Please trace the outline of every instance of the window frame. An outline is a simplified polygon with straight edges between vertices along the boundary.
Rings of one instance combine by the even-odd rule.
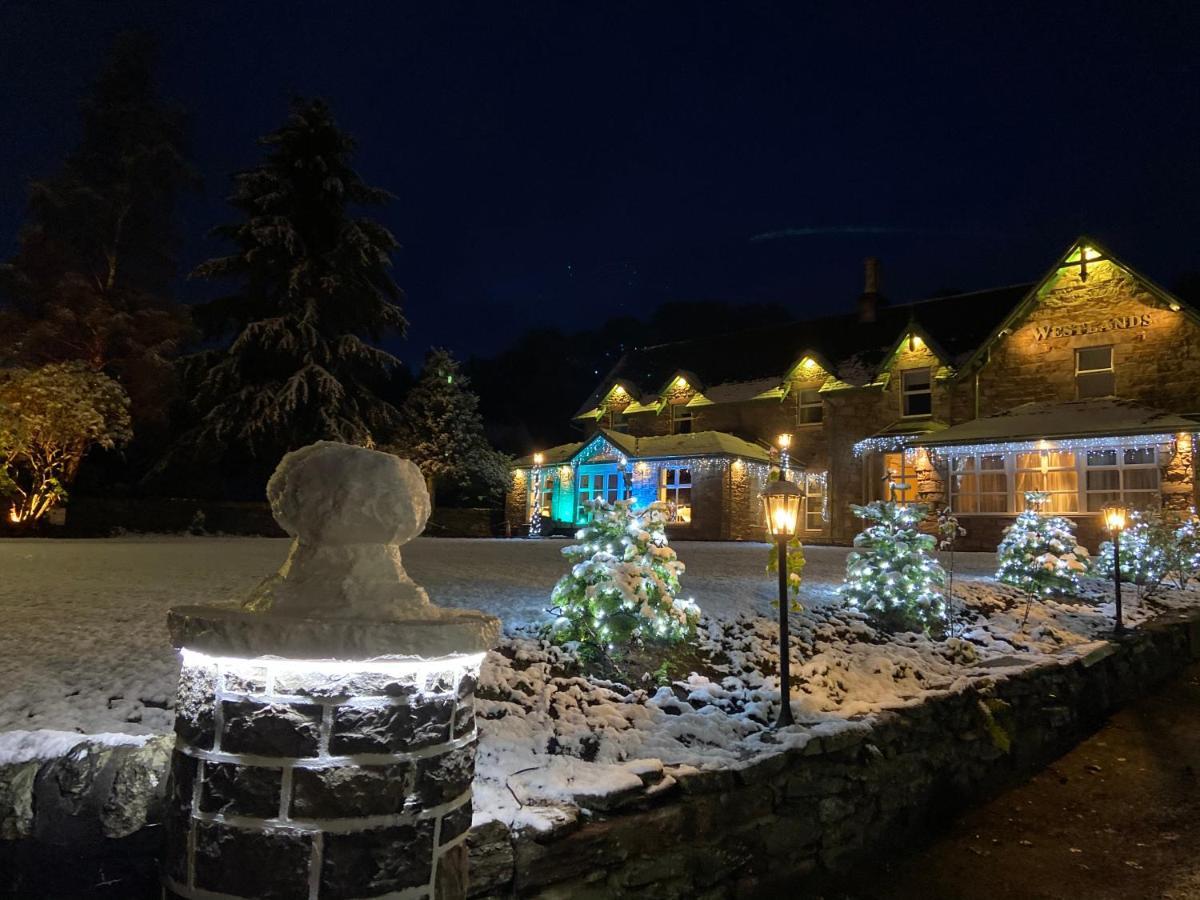
[[[1116,391],[1115,376],[1115,345],[1101,345],[1100,346],[1078,347],[1074,349],[1074,373],[1075,399],[1090,399],[1115,395]],[[1110,389],[1107,393],[1098,394],[1094,393],[1084,394],[1081,390],[1081,377],[1096,376],[1107,375]],[[1086,352],[1108,350],[1108,366],[1104,368],[1096,368],[1080,369],[1081,354]]]
[[[670,405],[670,420],[671,434],[688,434],[693,433],[695,422],[695,410],[688,408],[687,403],[675,403]],[[685,431],[681,431],[679,426],[683,423],[687,423],[688,427]]]
[[[901,370],[899,373],[900,377],[900,410],[902,418],[914,419],[931,417],[933,413],[933,398],[934,370],[932,366],[920,366]],[[924,371],[928,377],[927,387],[916,390],[910,389],[907,384],[907,375]],[[929,410],[925,412],[913,413],[909,411],[909,400],[913,397],[928,397]]]
[[[805,473],[803,488],[803,512],[804,532],[821,532],[825,530],[826,523],[825,510],[825,503],[827,487],[826,479],[817,474]],[[817,516],[817,526],[811,525],[813,513]],[[812,500],[817,500],[817,508],[813,510]]]
[[[972,515],[991,516],[1011,514],[1013,489],[1012,478],[1011,453],[979,453],[949,458],[946,487],[948,504],[954,515]],[[1002,474],[1004,479],[1004,492],[982,490],[982,482],[983,476]],[[1004,499],[1004,511],[984,511],[980,509],[984,497],[994,497],[1001,495]],[[961,492],[955,489],[955,478],[969,475],[974,476],[977,487],[973,491]],[[975,501],[976,509],[972,511],[963,510],[959,505],[959,498],[964,496],[971,497]],[[982,460],[997,457],[1001,460],[1001,468],[982,468]],[[976,465],[969,473],[964,470],[956,471],[955,465],[964,460],[972,460]]]
[[[802,388],[797,390],[797,406],[796,423],[798,427],[815,427],[824,425],[824,401],[820,394],[820,388]],[[816,419],[805,419],[805,410],[816,410]],[[805,401],[805,394],[812,394],[816,400]]]
[[[669,515],[667,525],[692,525],[694,520],[694,482],[692,466],[679,464],[681,465],[664,465],[659,468],[657,496],[659,501],[668,504],[668,510],[673,503],[676,514]],[[680,491],[687,491],[688,502],[684,508],[679,502]],[[680,520],[677,515],[679,509],[687,509],[686,519]],[[681,472],[687,472],[687,484],[681,482],[679,476]]]
[[[1155,445],[1069,450],[1051,448],[1045,452],[1073,454],[1074,465],[1047,468],[1046,473],[1073,471],[1075,475],[1075,510],[1045,510],[1049,513],[1077,518],[1100,515],[1100,509],[1091,509],[1090,497],[1103,494],[1112,503],[1112,494],[1118,493],[1121,503],[1136,509],[1162,508],[1162,471],[1164,460],[1162,447]],[[1040,467],[1018,467],[1017,456],[1043,452],[1027,449],[1018,451],[998,451],[966,457],[952,457],[945,467],[947,499],[955,515],[971,517],[1012,517],[1024,510],[1023,489],[1018,489],[1018,474],[1029,472],[1042,472]],[[1003,456],[1005,465],[1007,512],[968,512],[960,509],[954,484],[956,460],[963,458],[977,458],[981,456]],[[1088,488],[1089,471],[1119,471],[1117,491]],[[1153,472],[1154,487],[1127,487],[1127,475],[1131,472]],[[1112,449],[1117,463],[1110,466],[1090,463],[1087,456]],[[1146,451],[1153,453],[1153,462],[1126,462],[1126,453],[1141,453]],[[995,495],[999,492],[974,491],[969,496],[979,497]],[[999,473],[998,469],[976,470],[977,475]],[[1070,495],[1066,490],[1051,493]]]

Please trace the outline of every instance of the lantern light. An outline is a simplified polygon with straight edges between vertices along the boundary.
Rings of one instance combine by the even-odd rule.
[[[767,522],[767,530],[776,543],[778,566],[779,639],[780,710],[776,723],[778,729],[794,724],[790,703],[790,658],[788,580],[788,546],[797,529],[801,496],[801,491],[796,484],[787,479],[785,470],[779,480],[769,483],[762,496]]]
[[[1109,504],[1102,508],[1101,513],[1104,523],[1113,536],[1114,567],[1115,615],[1115,634],[1120,635],[1125,632],[1123,617],[1121,585],[1121,563],[1120,540],[1121,532],[1125,529],[1128,516],[1128,511],[1125,506],[1118,504]]]

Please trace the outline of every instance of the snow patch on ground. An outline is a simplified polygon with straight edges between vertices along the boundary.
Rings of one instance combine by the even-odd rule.
[[[1030,665],[1068,663],[1098,648],[1112,628],[1113,603],[1110,585],[1089,579],[1075,600],[1027,605],[1020,591],[991,582],[993,554],[956,554],[955,606],[961,623],[954,636],[938,642],[914,633],[887,638],[836,597],[847,549],[808,547],[802,612],[791,617],[794,728],[776,734],[769,727],[779,710],[775,584],[765,573],[766,550],[761,544],[673,543],[687,567],[683,586],[705,612],[697,642],[713,663],[713,677],[679,672],[661,686],[650,677],[628,686],[586,677],[572,653],[539,639],[534,626],[543,621],[550,588],[566,568],[559,541],[418,540],[404,547],[405,567],[438,605],[483,609],[503,618],[509,633],[483,666],[477,698],[480,738],[475,821],[495,818],[536,829],[555,829],[579,812],[668,780],[661,766],[737,767],[764,753],[870,727],[873,716]],[[288,542],[268,539],[184,538],[127,538],[101,541],[0,541],[0,680],[9,687],[0,710],[0,762],[65,752],[84,734],[121,742],[170,729],[178,662],[164,629],[167,606],[238,598],[279,566]],[[1127,590],[1126,621],[1133,626],[1163,611],[1200,605],[1200,592],[1165,592],[1148,604]]]

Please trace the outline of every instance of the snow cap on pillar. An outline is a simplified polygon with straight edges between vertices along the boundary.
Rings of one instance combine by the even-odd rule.
[[[267,655],[306,659],[426,658],[480,653],[492,647],[499,636],[500,622],[496,617],[472,610],[445,609],[431,603],[426,592],[405,573],[400,547],[423,530],[431,509],[424,479],[416,465],[395,455],[324,440],[285,455],[268,483],[267,493],[275,519],[294,539],[288,558],[277,573],[260,584],[246,601],[236,606],[183,606],[169,610],[169,626],[174,645],[213,655],[244,657]]]

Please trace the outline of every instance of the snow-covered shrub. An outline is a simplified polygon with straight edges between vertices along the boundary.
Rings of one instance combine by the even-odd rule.
[[[1133,511],[1130,516],[1130,522],[1120,536],[1120,564],[1122,580],[1145,586],[1159,584],[1166,576],[1171,549],[1175,536],[1174,529],[1157,514]],[[1112,541],[1104,541],[1099,548],[1095,564],[1098,573],[1111,580],[1114,575],[1114,545]]]
[[[1189,511],[1187,516],[1176,525],[1170,550],[1168,566],[1168,577],[1177,589],[1184,590],[1192,580],[1200,579],[1200,520],[1193,509]]]
[[[1040,510],[1049,497],[1043,492],[1027,492],[1025,496],[1027,508],[1017,516],[1013,524],[1006,528],[997,552],[999,563],[996,579],[1025,591],[1032,596],[1044,596],[1071,593],[1079,588],[1078,578],[1088,571],[1089,551],[1076,542],[1073,522],[1061,516],[1044,514]]]
[[[945,572],[932,555],[936,541],[932,535],[921,533],[917,526],[929,509],[925,504],[905,504],[893,501],[876,501],[864,506],[851,505],[851,509],[870,524],[854,540],[854,550],[848,555],[845,581],[838,592],[852,606],[864,610],[884,628],[890,630],[927,630],[940,626],[944,612],[944,599],[939,589],[945,582]]]
[[[691,599],[678,598],[684,565],[668,545],[664,530],[668,517],[665,504],[655,503],[635,511],[631,500],[608,503],[598,499],[590,504],[593,520],[575,534],[578,542],[561,551],[572,563],[571,571],[560,579],[552,591],[553,612],[559,615],[553,626],[553,637],[560,641],[578,641],[604,652],[619,645],[649,641],[677,641],[691,634],[699,617],[699,609]]]
[[[1137,584],[1142,597],[1150,595],[1165,581],[1178,589],[1185,589],[1190,581],[1200,575],[1200,522],[1191,511],[1186,517],[1153,511],[1133,511],[1130,517],[1130,523],[1120,536],[1121,580]],[[1100,547],[1095,561],[1098,574],[1110,579],[1114,576],[1114,544],[1106,540]]]

